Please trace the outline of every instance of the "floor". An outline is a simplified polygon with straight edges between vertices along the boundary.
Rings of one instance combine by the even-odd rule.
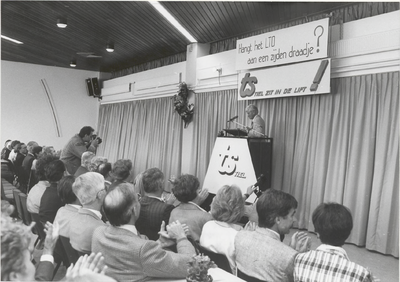
[[[358,247],[352,244],[345,244],[344,247],[349,257],[352,261],[370,269],[374,276],[376,277],[376,281],[383,282],[399,282],[399,260],[389,255],[385,255],[375,252],[369,251],[364,248]],[[66,268],[64,266],[60,266],[53,281],[58,281],[62,280],[65,276],[66,272]],[[309,233],[312,241],[311,245],[311,249],[314,249],[318,247],[320,243],[315,234]],[[34,254],[35,261],[39,261],[42,251],[35,249]],[[296,229],[292,229],[291,233],[285,237],[284,243],[288,243],[293,233],[297,231]],[[32,234],[32,238],[31,242],[32,246],[36,239],[36,235]]]

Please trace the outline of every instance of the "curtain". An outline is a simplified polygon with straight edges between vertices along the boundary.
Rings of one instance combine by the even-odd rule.
[[[354,226],[348,242],[373,250],[399,257],[399,216],[398,212],[399,162],[399,72],[375,74],[344,78],[332,79],[330,94],[237,102],[237,90],[204,93],[196,94],[197,122],[195,126],[195,164],[193,171],[200,179],[204,179],[215,139],[219,130],[227,126],[225,121],[230,117],[239,115],[238,123],[249,125],[244,109],[248,103],[255,103],[266,123],[266,134],[273,138],[272,177],[272,187],[292,194],[300,202],[297,213],[299,229],[313,230],[311,216],[314,209],[322,202],[337,202],[350,208],[354,221]]]
[[[157,167],[165,174],[165,186],[168,191],[169,186],[167,181],[171,175],[180,175],[181,171],[181,164],[182,132],[183,124],[179,115],[175,113],[172,98],[159,98],[121,103],[101,105],[99,113],[99,136],[103,137],[103,142],[98,149],[97,155],[106,156],[112,164],[119,159],[129,159],[133,161],[132,177],[149,168],[153,167]]]

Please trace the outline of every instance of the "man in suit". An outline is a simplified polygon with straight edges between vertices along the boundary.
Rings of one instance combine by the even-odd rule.
[[[101,174],[94,172],[88,172],[76,178],[76,179],[72,187],[74,193],[77,197],[82,205],[73,221],[71,219],[69,228],[70,232],[70,242],[73,248],[78,251],[84,253],[91,253],[91,248],[92,238],[93,232],[97,227],[106,225],[102,220],[101,209],[103,200],[105,196],[106,192],[104,184],[104,178]]]
[[[296,232],[293,236],[289,247],[280,241],[280,235],[289,233],[292,226],[295,220],[294,216],[297,208],[297,200],[292,196],[284,192],[273,189],[268,189],[258,200],[256,206],[258,217],[258,226],[255,231],[239,231],[235,238],[235,251],[238,270],[248,276],[256,278],[265,281],[293,281],[293,272],[294,260],[299,251],[303,252],[308,250],[311,242],[309,237],[307,237],[305,232]]]
[[[61,160],[65,163],[67,170],[73,176],[81,164],[81,157],[84,152],[89,151],[95,153],[96,149],[99,144],[99,139],[92,140],[93,132],[94,134],[94,129],[89,126],[85,126],[80,130],[79,134],[74,135],[68,142],[63,149],[60,156],[60,160]]]
[[[164,174],[157,168],[150,168],[143,173],[142,180],[144,188],[145,196],[141,198],[140,202],[141,206],[140,215],[136,223],[136,227],[140,233],[146,235],[151,240],[156,240],[159,238],[158,231],[163,220],[167,225],[168,223],[171,212],[175,206],[165,203],[161,197],[164,190],[163,187]]]
[[[187,239],[184,228],[179,222],[174,222],[165,228],[164,222],[161,227],[161,235],[158,241],[149,240],[144,236],[140,235],[135,227],[135,223],[139,217],[141,206],[132,184],[128,183],[122,183],[112,189],[108,192],[104,200],[104,204],[103,209],[111,225],[98,227],[93,233],[92,246],[92,252],[101,252],[105,258],[105,263],[108,267],[107,271],[107,275],[119,281],[144,281],[147,277],[178,278],[184,278],[187,274],[187,263],[195,253],[194,248]],[[164,250],[163,247],[167,247],[176,243],[178,253]]]
[[[96,155],[92,152],[89,151],[85,152],[84,152],[81,157],[81,164],[74,174],[75,178],[87,172],[89,172],[90,164],[91,166],[91,161],[95,156]]]
[[[248,118],[252,121],[250,127],[246,127],[248,133],[248,137],[257,137],[255,138],[265,137],[265,122],[258,113],[258,108],[253,104],[251,104],[247,106],[245,111],[246,111]]]

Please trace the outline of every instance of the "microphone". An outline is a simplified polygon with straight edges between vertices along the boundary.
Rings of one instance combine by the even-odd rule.
[[[262,174],[257,178],[257,182],[253,185],[253,191],[257,197],[257,198],[261,196],[263,191],[263,190],[260,189],[259,186],[261,184],[265,181],[265,178],[263,174]]]
[[[239,115],[237,115],[233,117],[226,122],[231,122],[239,117],[237,116]]]

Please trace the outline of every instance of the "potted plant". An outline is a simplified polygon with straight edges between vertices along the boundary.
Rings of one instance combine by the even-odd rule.
[[[215,263],[211,261],[209,257],[202,254],[198,254],[200,255],[194,255],[190,261],[188,263],[188,274],[186,278],[186,281],[191,282],[212,282],[213,280],[212,276],[208,274],[208,269],[217,267]]]

